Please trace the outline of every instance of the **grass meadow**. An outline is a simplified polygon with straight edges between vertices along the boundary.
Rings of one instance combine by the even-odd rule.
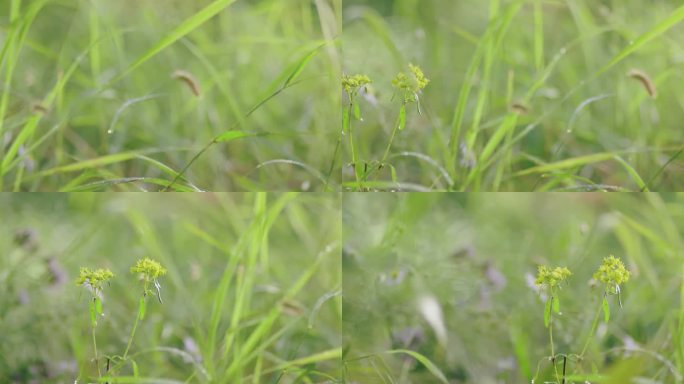
[[[341,0],[265,0],[131,1],[6,0],[0,6],[0,190],[11,191],[277,191],[327,191],[340,189],[340,151],[334,149],[340,133],[333,128],[340,117],[340,60],[336,39],[340,32]]]
[[[345,148],[344,188],[351,190],[456,191],[681,191],[684,159],[681,155],[684,136],[681,124],[684,97],[679,87],[684,56],[684,8],[678,0],[459,0],[345,0],[343,12],[342,57],[344,74],[365,74],[372,83],[359,88],[352,106],[345,95],[346,131]],[[412,78],[408,63],[419,66],[430,81],[424,88],[398,89],[391,82],[400,71]]]
[[[684,291],[682,247],[684,239],[684,196],[680,194],[447,194],[348,194],[344,195],[343,232],[344,345],[343,362],[344,383],[582,383],[683,383],[684,364]],[[623,263],[629,280],[607,285],[595,273],[611,254]],[[539,265],[568,268],[571,274],[551,290],[535,284]]]
[[[0,194],[0,288],[0,383],[323,383],[340,377],[342,308],[341,291],[339,194],[274,194],[256,193],[165,195],[80,193],[76,194]],[[129,271],[136,261],[147,257],[158,262],[167,270],[144,295],[140,275]],[[91,288],[94,278],[79,286],[75,283],[80,267],[109,269],[115,276],[101,287],[96,301]],[[91,312],[90,303],[99,301],[102,309]]]

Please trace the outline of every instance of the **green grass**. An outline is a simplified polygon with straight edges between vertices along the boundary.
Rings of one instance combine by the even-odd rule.
[[[528,0],[451,1],[443,0],[346,0],[343,12],[343,74],[366,73],[373,81],[365,94],[358,95],[362,120],[354,121],[357,163],[374,171],[361,185],[354,176],[347,144],[342,186],[352,190],[413,190],[418,189],[468,191],[643,190],[676,191],[682,189],[682,132],[679,119],[684,100],[677,87],[684,48],[679,42],[684,35],[684,7],[675,0],[642,1]],[[380,161],[395,129],[395,119],[401,104],[389,81],[410,62],[420,65],[432,81],[420,95],[421,114],[414,107],[408,110],[405,129],[396,135],[389,160]],[[657,98],[651,98],[642,83],[627,75],[632,68],[648,73],[657,91]]]
[[[0,214],[4,221],[0,238],[0,335],[0,382],[14,382],[209,383],[318,383],[340,377],[342,307],[341,300],[339,194],[292,194],[236,193],[232,194],[148,195],[51,194],[42,196],[27,194],[0,195]],[[104,316],[98,316],[94,332],[100,365],[95,365],[89,306],[93,295],[74,284],[80,266],[111,269],[116,276],[102,288]],[[158,301],[155,287],[141,308],[142,285],[129,270],[143,256],[158,260],[169,272],[159,279],[163,304]]]
[[[180,191],[193,190],[239,191],[266,190],[337,190],[340,183],[340,151],[334,151],[338,133],[329,127],[339,114],[339,55],[336,39],[340,31],[341,0],[229,0],[121,2],[98,0],[83,2],[56,0],[13,0],[2,3],[0,26],[0,191],[51,191],[102,190],[127,191],[152,190]],[[187,75],[183,80],[171,76],[178,71]]]
[[[346,382],[379,383],[443,383],[472,383],[495,382],[526,383],[562,383],[562,365],[566,363],[565,383],[682,383],[682,347],[684,316],[682,310],[682,246],[684,242],[684,196],[680,194],[515,194],[508,193],[448,194],[382,194],[346,194],[343,198],[343,238],[344,339],[343,372]],[[621,259],[632,275],[621,286],[621,309],[617,295],[608,295],[609,319],[604,323],[603,284],[590,281],[604,258],[612,254]],[[573,273],[563,284],[539,294],[534,283],[538,265],[565,266]],[[552,293],[558,299],[545,305],[542,296]],[[559,381],[548,358],[555,354]]]

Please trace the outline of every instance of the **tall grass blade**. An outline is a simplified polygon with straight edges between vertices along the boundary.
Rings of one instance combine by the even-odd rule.
[[[111,80],[110,84],[122,79],[138,67],[183,37],[187,35],[236,1],[237,0],[217,0],[182,22],[175,28],[168,33],[160,40],[118,75]]]

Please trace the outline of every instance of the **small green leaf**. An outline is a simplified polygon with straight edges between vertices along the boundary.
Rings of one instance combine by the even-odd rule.
[[[139,316],[141,320],[144,319],[145,315],[146,309],[145,297],[144,296],[140,298],[139,305]]]
[[[225,142],[234,140],[247,137],[258,136],[254,133],[250,133],[242,131],[235,130],[231,130],[223,133],[215,137],[214,142],[218,143],[221,142]]]
[[[402,131],[405,127],[406,123],[406,109],[405,104],[402,104],[399,115],[399,125],[398,129]]]
[[[354,116],[356,119],[357,120],[361,120],[361,117],[359,104],[354,104]]]
[[[103,314],[103,309],[101,300],[99,298],[95,298],[95,300],[96,312],[99,314]]]
[[[92,327],[96,327],[97,323],[97,317],[96,302],[97,298],[93,298],[93,299],[90,303],[89,307],[90,311],[90,315],[91,323]]]
[[[603,300],[603,304],[602,304],[604,315],[604,321],[607,323],[609,321],[610,315],[610,308],[607,299],[607,298],[604,294]]]
[[[559,298],[555,296],[552,299],[552,301],[553,311],[558,314],[560,313],[560,307]]]
[[[394,166],[390,164],[387,165],[390,167],[391,174],[391,178],[393,183],[397,183],[398,181],[397,174],[396,170]]]
[[[137,363],[133,360],[131,358],[130,362],[131,361],[133,372],[133,377],[135,378],[139,377],[139,369]]]
[[[545,306],[544,317],[544,321],[545,327],[548,327],[550,322],[551,311],[552,307],[553,296],[546,302]]]

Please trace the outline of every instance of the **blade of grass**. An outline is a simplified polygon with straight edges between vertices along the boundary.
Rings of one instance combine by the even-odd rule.
[[[583,156],[567,159],[557,162],[529,168],[518,172],[514,174],[514,177],[523,176],[538,173],[542,173],[565,170],[565,169],[577,167],[593,163],[614,159],[615,153],[607,153],[599,153]]]
[[[112,79],[108,85],[117,82],[129,74],[138,67],[177,41],[202,25],[210,19],[235,2],[237,0],[216,0],[198,12],[181,22],[177,27],[170,31],[160,40],[125,69]]]
[[[242,365],[246,363],[242,358],[251,352],[258,344],[259,340],[263,338],[272,328],[279,316],[282,310],[282,306],[277,304],[270,312],[262,322],[250,335],[242,345],[238,353],[234,358],[224,373],[224,377],[229,382],[235,373],[240,369]],[[300,275],[300,276],[284,295],[280,302],[284,302],[291,299],[302,290],[317,270],[327,252],[322,252],[316,259],[309,268]]]
[[[534,27],[535,25],[534,42],[535,64],[537,72],[542,72],[544,65],[544,41],[543,4],[542,0],[535,0],[534,7]]]
[[[99,157],[78,162],[45,170],[32,175],[32,178],[38,178],[63,173],[87,170],[93,168],[124,162],[138,157],[141,152],[132,151],[130,152],[125,152],[109,155]]]
[[[40,111],[36,111],[32,117],[30,117],[6,153],[0,166],[0,190],[2,187],[2,181],[3,177],[8,171],[8,166],[17,155],[21,147],[33,137],[39,123],[42,119],[43,115]],[[45,98],[42,105],[49,107],[63,90],[66,84],[69,80],[88,51],[89,47],[77,57],[67,71],[60,77],[51,91]],[[13,188],[17,189],[22,180],[22,173],[18,171]]]
[[[619,162],[637,184],[641,192],[650,192],[647,185],[640,176],[636,170],[621,157],[615,154],[614,159]]]
[[[250,117],[253,113],[263,105],[286,89],[298,83],[294,81],[306,65],[321,48],[327,44],[321,44],[307,54],[292,66],[285,70],[284,73],[288,73],[288,69],[290,70],[289,74],[282,86],[272,93],[260,101],[251,109],[247,113],[244,118]],[[221,136],[226,135],[229,137],[235,134],[228,134],[239,126],[235,126],[226,132],[215,137],[196,154],[176,176],[167,187],[161,191],[166,191],[177,182],[178,179],[183,176],[190,166],[196,162],[201,156],[205,152],[212,146],[217,143]],[[267,133],[259,133],[259,135],[264,135]]]
[[[645,46],[648,42],[661,35],[684,20],[684,6],[680,6],[672,12],[670,14],[667,18],[659,22],[646,32],[633,41],[630,41],[627,47],[626,47],[595,73],[593,77],[597,77],[604,73],[630,55]]]
[[[127,177],[125,178],[109,179],[62,188],[58,192],[72,192],[95,191],[103,191],[105,187],[110,187],[115,185],[140,182],[162,186],[168,185],[168,180],[148,177]],[[197,192],[196,189],[177,184],[174,188],[174,191],[181,192]]]
[[[439,368],[430,360],[425,356],[417,352],[409,350],[403,349],[396,349],[394,350],[385,351],[384,353],[389,354],[405,354],[410,356],[414,358],[427,368],[430,373],[437,378],[440,382],[445,384],[449,384],[449,382],[445,376]]]

